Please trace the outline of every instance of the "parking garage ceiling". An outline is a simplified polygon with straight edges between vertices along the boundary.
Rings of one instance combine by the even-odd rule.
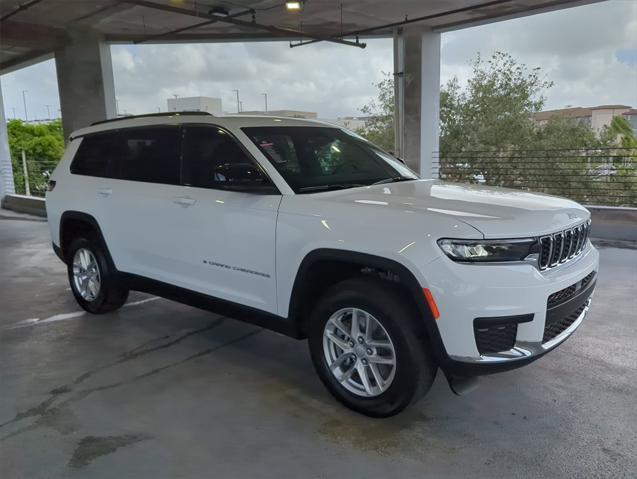
[[[305,0],[300,11],[289,11],[284,0],[235,0],[231,1],[195,0],[0,0],[0,72],[5,73],[47,57],[66,42],[68,29],[93,29],[104,35],[106,40],[112,42],[193,42],[216,41],[293,40],[295,45],[318,41],[329,41],[360,47],[364,46],[364,38],[390,35],[394,27],[406,22],[413,22],[444,31],[506,18],[510,18],[588,3],[595,0],[375,0]]]

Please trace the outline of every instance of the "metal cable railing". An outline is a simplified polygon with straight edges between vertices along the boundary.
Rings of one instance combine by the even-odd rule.
[[[539,192],[566,197],[584,204],[597,205],[637,207],[637,148],[597,148],[586,149],[520,150],[443,152],[434,156],[432,176],[448,181],[506,187]],[[43,197],[46,191],[48,180],[57,162],[29,157],[26,162],[26,176],[22,167],[16,178],[16,193],[27,194],[25,176],[28,177],[29,195]]]
[[[18,167],[14,166],[14,180],[16,193],[26,195],[37,197],[44,197],[47,189],[49,179],[58,162],[50,159],[42,159],[25,157]]]
[[[637,148],[596,148],[591,149],[514,150],[484,151],[442,152],[435,154],[432,175],[448,181],[499,186],[545,193],[569,198],[584,204],[597,205],[637,207]]]

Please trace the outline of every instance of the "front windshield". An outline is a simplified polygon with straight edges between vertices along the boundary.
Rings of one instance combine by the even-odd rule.
[[[242,129],[246,134],[269,160],[296,193],[305,193],[369,185],[380,182],[401,181],[419,179],[416,174],[395,158],[363,139],[338,128],[297,126],[285,127],[247,127]]]

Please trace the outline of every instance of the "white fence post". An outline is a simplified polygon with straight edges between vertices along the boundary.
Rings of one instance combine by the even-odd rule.
[[[29,178],[27,165],[26,158],[25,150],[22,150],[22,163],[24,176],[25,184],[25,192],[27,196],[31,196],[29,182]]]

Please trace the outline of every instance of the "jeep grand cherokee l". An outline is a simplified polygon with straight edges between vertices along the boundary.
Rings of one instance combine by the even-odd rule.
[[[359,413],[380,417],[395,414],[426,393],[440,367],[456,391],[476,376],[523,366],[559,345],[581,324],[588,311],[598,268],[598,253],[589,241],[590,214],[583,206],[565,199],[527,192],[422,179],[394,157],[347,130],[319,122],[258,116],[215,117],[203,114],[150,115],[99,123],[73,133],[65,154],[52,177],[46,202],[53,247],[67,266],[72,292],[80,306],[91,313],[108,313],[123,305],[130,289],[147,292],[254,323],[299,339],[308,338],[311,357],[321,381],[338,400]]]

